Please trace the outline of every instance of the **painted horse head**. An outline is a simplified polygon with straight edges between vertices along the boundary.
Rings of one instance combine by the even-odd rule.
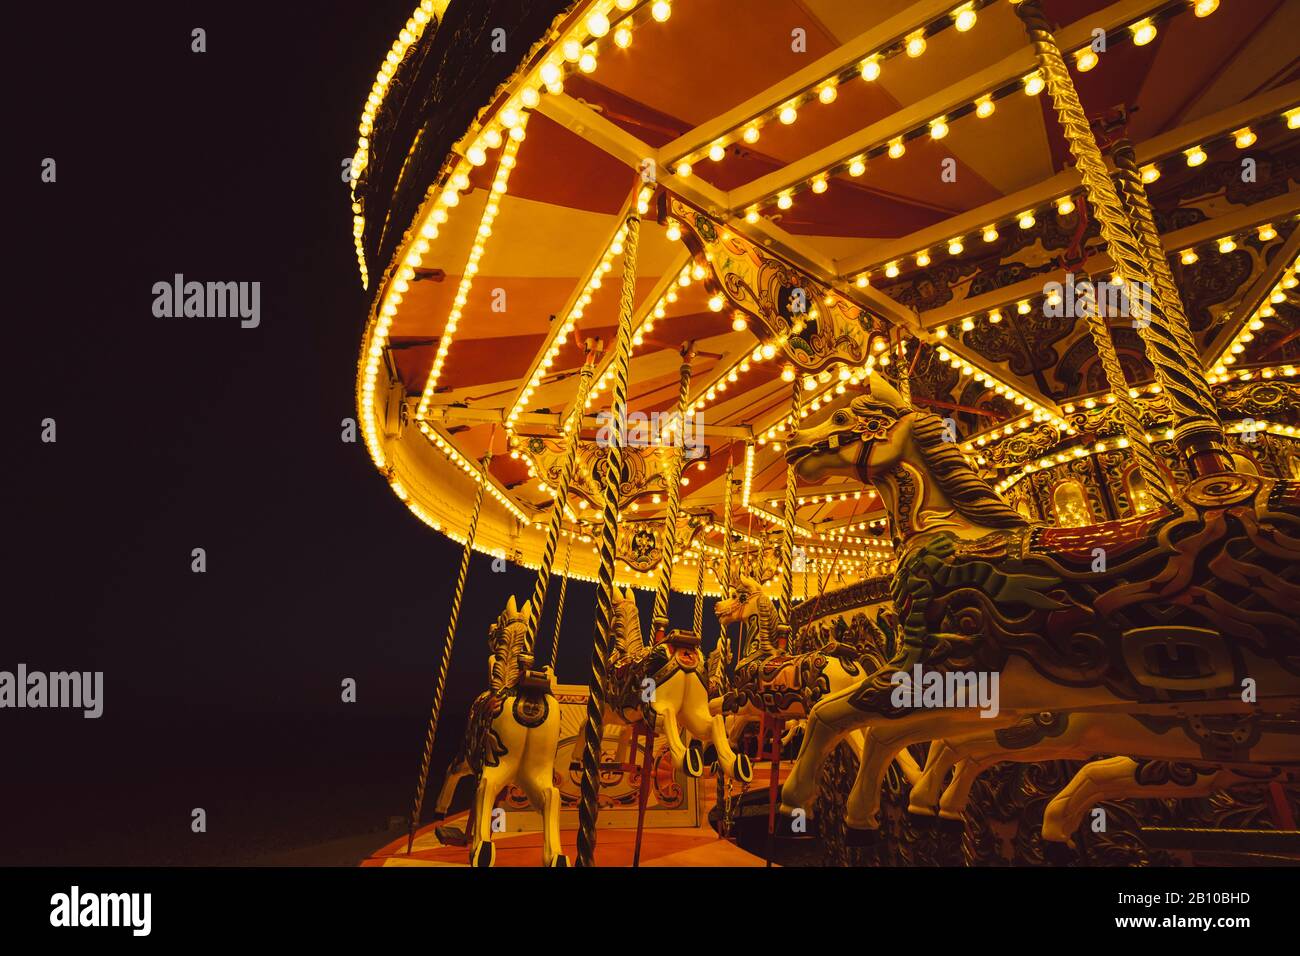
[[[918,532],[949,530],[961,537],[977,537],[993,529],[1022,528],[1029,522],[1008,504],[975,472],[959,449],[951,423],[933,414],[912,409],[878,373],[868,377],[869,393],[851,398],[834,409],[816,425],[796,430],[787,445],[787,458],[802,479],[815,481],[832,474],[849,475],[873,486],[890,516],[895,536],[905,540]]]
[[[523,649],[528,625],[529,603],[525,602],[522,609],[518,607],[515,596],[511,594],[505,608],[489,631],[489,640],[491,667],[491,679],[490,686],[493,691],[500,691],[514,686],[520,674],[520,654]]]
[[[724,628],[731,623],[742,622],[744,631],[741,647],[743,657],[757,650],[766,656],[774,651],[773,641],[776,628],[776,615],[774,606],[757,580],[742,573],[739,578],[739,583],[733,586],[728,597],[719,600],[714,608],[719,622]]]

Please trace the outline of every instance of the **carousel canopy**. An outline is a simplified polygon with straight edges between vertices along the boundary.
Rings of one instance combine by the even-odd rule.
[[[600,340],[574,485],[564,505],[575,576],[595,576],[601,431],[614,387],[624,268],[634,268],[627,402],[632,434],[621,488],[620,582],[650,588],[679,437],[689,446],[680,489],[683,557],[673,587],[695,590],[698,560],[720,555],[726,523],[757,556],[781,519],[787,472],[782,449],[797,384],[808,421],[874,374],[907,381],[913,405],[951,419],[961,448],[1003,491],[1036,470],[1118,443],[1096,415],[1115,401],[1086,323],[1071,308],[1071,274],[1104,281],[1115,273],[1022,22],[1010,0],[747,0],[425,3],[408,20],[383,63],[362,115],[352,198],[359,267],[374,300],[361,345],[357,385],[361,427],[373,461],[420,520],[462,541],[479,482],[488,489],[474,546],[531,566],[538,562],[591,340]],[[1273,380],[1289,398],[1260,427],[1295,433],[1287,412],[1298,355],[1295,265],[1300,248],[1300,68],[1293,57],[1300,3],[1280,0],[1042,0],[1092,128],[1102,144],[1130,140],[1205,372],[1220,395],[1242,381]],[[891,559],[890,533],[870,486],[835,478],[833,485],[797,488],[795,537],[811,574],[880,572]],[[1151,429],[1162,429],[1160,395],[1137,331],[1116,306],[1107,319],[1124,374]],[[773,274],[807,294],[805,320],[779,334],[761,306]],[[686,364],[688,427],[671,427]],[[633,264],[627,218],[641,216]],[[789,316],[781,291],[764,307]]]

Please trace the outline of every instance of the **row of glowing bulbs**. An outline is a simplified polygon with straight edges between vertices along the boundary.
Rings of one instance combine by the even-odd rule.
[[[603,286],[604,278],[612,271],[614,259],[622,254],[627,236],[627,224],[623,223],[618,229],[585,283],[583,288],[565,318],[547,344],[528,381],[507,415],[507,428],[512,428],[530,399],[541,384],[543,377],[549,373],[564,344],[591,303],[596,293]]]
[[[1055,307],[1061,305],[1063,298],[1060,290],[1054,288],[1040,296],[1032,296],[1018,300],[1014,305],[1018,315],[1027,315],[1033,311],[1033,302],[1040,298],[1045,306]],[[976,315],[966,317],[951,327],[947,325],[936,326],[933,330],[937,338],[944,339],[959,332],[970,332],[975,329]],[[1215,244],[1220,254],[1228,254],[1236,249],[1239,235],[1229,235],[1216,240]],[[1277,232],[1273,225],[1268,224],[1254,228],[1260,241],[1267,242],[1276,238]],[[1007,305],[990,309],[985,316],[989,324],[998,325],[1004,318],[1003,310],[1011,307]],[[1198,261],[1199,257],[1190,247],[1179,255],[1182,265],[1190,265]],[[1097,284],[1107,284],[1120,288],[1127,287],[1122,275],[1114,273],[1109,280],[1103,280]]]
[[[1247,149],[1257,141],[1257,135],[1249,125],[1231,132],[1232,139],[1238,149]],[[1209,157],[1204,146],[1198,145],[1182,151],[1187,167],[1194,168],[1206,162]],[[1157,162],[1153,161],[1139,169],[1142,182],[1150,186],[1162,176]],[[1037,210],[1026,210],[1013,217],[1020,230],[1032,229],[1037,223]],[[1072,196],[1065,196],[1050,202],[1060,216],[1068,216],[1075,211],[1075,202]],[[904,258],[912,258],[918,268],[925,268],[932,263],[931,249],[920,249]],[[992,243],[1001,238],[997,222],[986,225],[979,233],[984,243]],[[956,256],[965,252],[966,236],[955,236],[946,243],[948,254]],[[885,264],[882,271],[886,279],[895,279],[902,273],[902,259],[896,259]],[[1282,114],[1290,129],[1300,127],[1300,107]],[[877,266],[857,274],[855,282],[861,288],[869,286],[871,276]]]
[[[518,149],[524,135],[525,122],[513,128],[502,152],[495,177],[448,316],[419,405],[419,416],[425,415],[432,399],[452,341],[469,299],[469,295],[489,238],[492,234],[492,225],[500,210],[500,199],[507,191],[510,174],[515,166]],[[469,188],[468,173],[456,172],[440,200],[445,206],[453,207],[459,203],[459,192]],[[438,216],[436,208],[432,220],[424,226],[413,250],[422,256],[428,249],[428,241],[438,235]],[[408,280],[399,278],[395,283],[398,292],[406,292]],[[445,208],[441,217],[445,222]]]
[[[824,193],[829,188],[829,178],[833,171],[846,164],[848,175],[856,178],[865,173],[867,166],[867,150],[845,161],[838,162],[807,180],[807,186],[816,194]],[[774,203],[779,210],[788,210],[793,204],[794,185],[774,193],[775,199],[770,198],[750,206],[745,213],[745,220],[753,224],[760,219],[760,207]],[[1155,38],[1157,28],[1149,18],[1130,26],[1136,44],[1145,45]],[[1041,71],[1036,71],[1021,78],[1022,89],[1027,95],[1036,96],[1044,90],[1046,85]],[[996,109],[994,93],[987,93],[974,100],[974,114],[982,119],[992,116]],[[930,119],[927,125],[931,139],[940,140],[947,136],[950,129],[947,113]],[[908,36],[905,46],[909,56],[918,57],[925,51],[924,28]],[[786,125],[792,124],[797,120],[799,102],[797,98],[782,106],[777,115],[780,122]],[[887,154],[893,160],[905,155],[907,133],[902,133],[887,142]],[[870,81],[880,76],[879,57],[871,57],[861,63],[860,71],[863,78]],[[1209,16],[1218,6],[1218,0],[1194,0],[1192,8],[1198,17]],[[828,81],[817,89],[817,98],[824,103],[832,102],[836,99],[834,81]],[[716,162],[725,156],[725,142],[716,142],[709,148],[708,157]],[[749,143],[757,142],[758,126],[746,126],[741,138]],[[688,162],[678,163],[675,171],[678,175],[689,176],[693,170]],[[1089,63],[1085,70],[1096,64],[1085,57],[1082,61],[1076,58],[1076,64]],[[966,30],[975,23],[973,9],[970,16]],[[1078,54],[1091,54],[1091,48],[1087,47]]]
[[[1270,291],[1268,300],[1259,307],[1254,316],[1244,323],[1232,340],[1227,344],[1213,367],[1212,375],[1226,377],[1226,366],[1234,364],[1245,350],[1246,344],[1254,339],[1254,334],[1264,328],[1264,319],[1276,317],[1276,306],[1285,303],[1288,298],[1288,293],[1295,289],[1300,283],[1297,273],[1300,269],[1300,258],[1297,258]]]
[[[1028,397],[966,360],[954,354],[941,345],[936,351],[940,359],[949,363],[951,367],[959,370],[962,375],[970,375],[978,382],[986,385],[992,389],[996,395],[1003,396],[1016,405],[1024,408],[1031,413],[1041,413],[1059,429],[1069,431],[1069,424],[1062,419],[1048,412]]]
[[[1153,19],[1148,17],[1131,24],[1128,28],[1135,46],[1144,46],[1152,42],[1158,34],[1158,29]],[[1097,52],[1090,45],[1074,53],[1075,68],[1082,73],[1089,72],[1099,64],[1100,58]],[[1198,18],[1208,17],[1218,9],[1220,0],[1191,0],[1191,9]]]
[[[999,492],[1004,492],[1033,473],[1053,469],[1070,461],[1106,452],[1128,448],[1131,444],[1125,436],[1107,441],[1099,441],[1090,446],[1080,445],[1026,464],[1017,472],[999,482],[996,487]],[[1261,431],[1295,438],[1297,431],[1296,426],[1276,423],[1254,421],[1250,422],[1240,422],[1225,426],[1225,432],[1232,434]],[[1166,428],[1160,437],[1166,440],[1173,440],[1175,433],[1174,429]],[[1144,436],[1147,441],[1153,441],[1158,438],[1148,433]]]
[[[800,105],[815,98],[820,104],[828,105],[837,101],[841,70],[832,75],[825,77],[800,94],[778,106],[773,107],[725,134],[710,145],[705,154],[712,162],[719,162],[726,156],[726,146],[738,139],[752,146],[760,139],[762,127],[774,118],[783,125],[791,125],[796,121]],[[903,49],[910,58],[919,58],[927,48],[926,34],[944,18],[927,27],[920,27],[908,34],[903,41]],[[947,14],[959,32],[969,31],[975,25],[977,18],[976,4],[968,1]],[[887,52],[877,52],[863,59],[859,64],[856,72],[865,82],[873,82],[880,77]],[[682,157],[675,164],[675,174],[685,177],[691,176],[693,166],[687,157]]]
[[[458,467],[476,483],[485,484],[487,492],[504,506],[521,522],[528,523],[530,519],[514,502],[511,498],[500,490],[481,466],[470,461],[450,442],[444,439],[440,433],[426,422],[419,422],[420,429],[446,458],[454,465]]]
[[[364,105],[358,129],[358,144],[351,161],[350,173],[353,195],[352,209],[354,242],[364,288],[368,287],[368,274],[362,242],[365,224],[361,204],[355,199],[355,185],[368,163],[370,140],[375,120],[390,83],[409,48],[419,40],[426,27],[434,18],[434,0],[421,0],[385,56]]]

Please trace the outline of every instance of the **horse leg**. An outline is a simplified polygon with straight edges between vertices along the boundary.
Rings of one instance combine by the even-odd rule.
[[[457,788],[461,780],[471,772],[467,762],[462,757],[458,757],[449,764],[434,806],[434,816],[437,821],[445,818],[449,810]]]
[[[671,760],[675,768],[683,770],[689,777],[698,777],[702,775],[702,762],[697,751],[693,749],[688,749],[682,738],[675,707],[670,703],[657,701],[652,705],[656,725],[661,727],[669,750]]]
[[[492,867],[495,861],[495,848],[492,841],[492,832],[495,802],[502,789],[516,776],[519,759],[517,753],[504,755],[500,764],[493,767],[484,767],[477,785],[475,803],[472,813],[474,823],[470,845],[470,865],[477,867]]]
[[[1019,717],[1012,715],[984,718],[975,710],[938,709],[918,712],[895,718],[868,715],[867,744],[857,777],[846,804],[845,824],[856,829],[874,829],[878,827],[878,811],[884,775],[900,751],[911,744],[931,741],[951,734],[955,725],[977,723],[983,728],[993,729],[1014,723]]]
[[[1231,772],[1222,770],[1206,775],[1197,774],[1191,784],[1181,784],[1173,781],[1145,786],[1136,779],[1138,763],[1129,757],[1114,757],[1089,763],[1079,770],[1071,781],[1049,803],[1045,810],[1042,834],[1044,840],[1074,844],[1073,836],[1088,813],[1102,800],[1114,798],[1178,798],[1197,797],[1212,793],[1234,778]]]
[[[810,818],[821,768],[826,758],[847,733],[864,727],[871,717],[848,702],[855,692],[852,686],[822,698],[809,712],[807,729],[797,757],[783,786],[781,796],[781,813],[788,815],[799,809]]]
[[[707,692],[700,680],[687,678],[681,714],[682,721],[693,737],[700,740],[711,739],[723,773],[743,784],[752,781],[752,767],[748,755],[738,753],[730,746],[724,720],[721,714],[714,716],[709,713]]]
[[[912,786],[909,798],[908,812],[917,815],[934,816],[938,805],[942,802],[942,797],[947,791],[942,789],[947,773],[964,757],[954,743],[947,740],[936,740],[931,742],[924,769],[919,779]]]
[[[543,725],[529,731],[525,744],[518,779],[519,784],[541,816],[543,841],[543,866],[566,867],[569,861],[562,851],[559,824],[559,816],[561,799],[559,790],[554,784],[554,763],[559,734],[559,719],[558,706],[553,700],[549,702],[551,711]]]

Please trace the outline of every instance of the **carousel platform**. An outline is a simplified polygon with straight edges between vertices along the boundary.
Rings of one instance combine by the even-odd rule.
[[[699,790],[702,803],[701,823],[697,826],[682,827],[646,828],[643,833],[640,865],[650,867],[764,867],[765,860],[742,849],[730,840],[721,838],[707,821],[716,799],[712,778],[705,777]],[[407,856],[405,834],[376,850],[361,866],[468,866],[468,850],[463,846],[443,843],[435,831],[441,827],[464,828],[469,811],[462,811],[436,823],[424,826],[417,833],[411,854]],[[501,833],[494,841],[497,846],[496,867],[537,867],[541,857],[541,832]],[[599,829],[595,862],[604,867],[628,867],[632,865],[636,834],[633,828],[613,827]],[[756,764],[748,793],[767,788],[770,779],[768,764]],[[571,861],[576,858],[577,829],[562,829],[562,843]]]

